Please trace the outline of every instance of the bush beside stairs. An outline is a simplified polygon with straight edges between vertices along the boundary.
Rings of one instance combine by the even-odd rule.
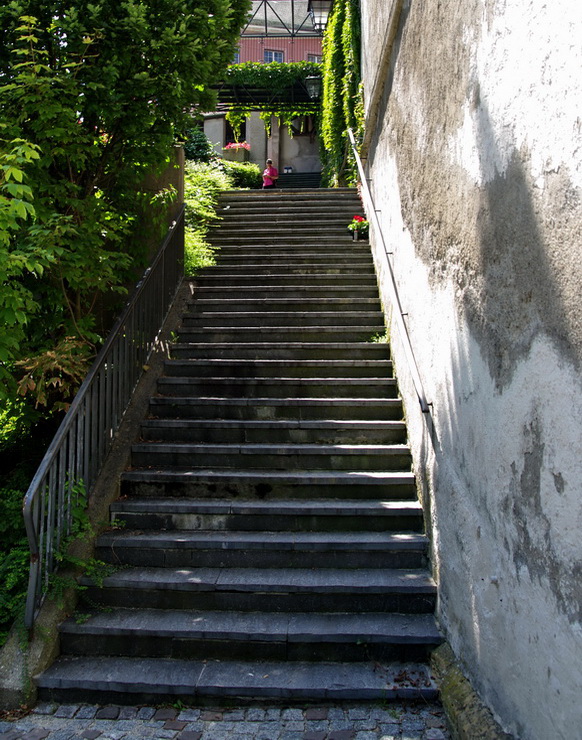
[[[120,567],[100,584],[85,580],[83,619],[65,621],[60,628],[61,656],[37,680],[41,699],[127,703],[177,701],[194,702],[434,699],[437,691],[428,666],[429,652],[442,641],[434,619],[436,589],[427,567],[427,543],[388,345],[370,340],[385,330],[368,242],[353,242],[345,227],[361,206],[352,189],[269,191],[225,192],[219,208],[223,219],[211,237],[220,249],[217,266],[205,269],[193,283],[193,295],[142,428],[142,437],[132,447],[132,467],[121,476],[122,497],[110,507],[113,521],[125,525],[99,536],[96,556]]]

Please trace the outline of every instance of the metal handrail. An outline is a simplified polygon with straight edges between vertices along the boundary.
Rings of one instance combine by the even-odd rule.
[[[347,132],[358,169],[364,198],[364,209],[374,227],[374,232],[381,241],[386,257],[389,270],[389,277],[388,286],[393,313],[393,317],[402,340],[405,355],[415,389],[417,394],[421,409],[423,413],[430,413],[430,406],[427,401],[407,329],[403,318],[404,314],[402,308],[391,262],[388,255],[383,233],[370,189],[368,185],[361,159],[357,150],[355,138],[352,130],[348,128]]]
[[[94,484],[149,357],[183,276],[184,230],[184,206],[182,206],[154,260],[136,287],[135,292],[110,333],[75,397],[31,482],[23,502],[23,513],[30,551],[29,583],[25,611],[25,626],[30,628],[48,590],[50,574],[56,569],[56,560],[62,540],[70,533],[74,510],[85,490],[87,495]]]

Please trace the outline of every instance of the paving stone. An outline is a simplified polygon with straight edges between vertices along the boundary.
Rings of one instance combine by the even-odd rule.
[[[184,721],[174,719],[172,720],[167,720],[164,725],[163,729],[179,731],[184,730],[188,723]]]
[[[429,728],[424,735],[424,740],[446,740],[446,735],[441,729],[437,728]]]
[[[342,729],[340,730],[332,730],[328,736],[328,740],[354,740],[356,734],[353,729]]]
[[[355,735],[355,740],[377,740],[377,733],[368,731],[357,731]]]
[[[305,729],[305,721],[293,721],[291,722],[285,722],[282,727],[282,731],[298,732],[297,731],[303,732]]]
[[[66,729],[59,729],[55,731],[53,730],[49,736],[50,740],[70,740],[75,737],[76,733],[72,730]]]
[[[369,710],[364,707],[355,707],[347,709],[348,718],[351,720],[363,720],[369,718]]]
[[[80,707],[79,705],[60,705],[54,713],[54,716],[60,718],[65,718],[69,719],[74,717],[77,712],[79,711]]]
[[[171,707],[163,707],[156,711],[153,717],[154,720],[159,721],[174,720],[177,716],[178,712],[175,708]]]
[[[103,740],[120,740],[127,736],[127,730],[111,730],[103,735]]]
[[[306,721],[305,726],[305,731],[309,731],[314,732],[323,731],[327,732],[329,729],[329,722],[326,720],[320,720],[318,721]]]
[[[223,719],[229,721],[241,721],[245,719],[245,714],[244,710],[226,710],[223,714]]]
[[[144,720],[148,720],[152,719],[156,712],[155,708],[149,707],[141,707],[138,711],[137,715],[137,719]]]
[[[281,710],[278,708],[269,708],[266,712],[266,718],[265,716],[266,721],[279,721],[281,716]]]
[[[0,740],[17,740],[21,738],[23,734],[23,730],[12,729],[7,732],[0,735]]]
[[[132,706],[124,706],[120,708],[119,719],[122,720],[132,720],[136,719],[138,712],[138,707]]]
[[[177,736],[177,740],[200,740],[202,737],[202,732],[189,730],[185,730]]]
[[[371,719],[376,719],[380,721],[388,723],[392,723],[399,722],[401,718],[401,712],[394,708],[388,709],[380,708],[374,707],[376,708],[372,708],[369,715]]]
[[[266,716],[266,712],[264,709],[256,708],[251,708],[247,710],[246,717],[246,721],[257,722],[263,722]]]
[[[303,710],[299,709],[284,709],[280,718],[284,721],[299,721],[304,719],[304,715]]]
[[[176,719],[183,721],[190,722],[195,721],[199,719],[201,714],[201,709],[188,708],[181,711]]]
[[[389,735],[396,735],[400,734],[400,725],[396,723],[380,723],[380,732]]]
[[[81,737],[86,739],[87,740],[94,740],[103,734],[100,730],[92,729],[87,729],[82,733]]]
[[[99,707],[94,705],[81,705],[75,717],[76,720],[90,720],[94,718]]]
[[[175,730],[171,730],[159,729],[158,731],[157,729],[156,737],[160,739],[160,740],[171,739],[175,738],[177,734]]]
[[[59,705],[55,703],[51,702],[40,702],[32,711],[33,714],[46,715],[51,715],[55,712]]]
[[[381,734],[378,738],[378,740],[401,740],[400,737],[399,733],[397,734]]]
[[[306,720],[324,720],[328,718],[328,708],[309,708],[305,710],[304,715]]]
[[[118,706],[111,705],[103,707],[96,712],[95,718],[99,720],[114,720],[118,718],[120,711],[120,707]]]
[[[354,722],[354,728],[358,731],[369,731],[376,730],[378,724],[376,720],[365,719],[363,720],[358,720]]]
[[[346,713],[345,713],[344,709],[337,707],[331,707],[328,712],[328,719],[335,722],[340,721],[345,721],[346,717]]]
[[[284,732],[279,736],[281,740],[303,740],[304,736],[304,733],[300,731],[298,732],[290,731],[292,732]]]
[[[309,731],[303,735],[303,740],[325,740],[327,736],[327,732],[323,731]]]
[[[223,715],[223,711],[211,711],[205,710],[207,711],[202,711],[200,715],[200,719],[204,721],[218,721],[222,720]]]
[[[50,730],[43,728],[36,728],[22,735],[22,740],[43,740],[49,736]]]

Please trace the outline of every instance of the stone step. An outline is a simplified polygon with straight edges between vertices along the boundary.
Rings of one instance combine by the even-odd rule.
[[[350,531],[387,532],[399,527],[405,530],[418,532],[423,512],[417,500],[373,500],[325,499],[307,500],[293,499],[269,501],[255,500],[219,500],[167,498],[157,499],[132,498],[114,502],[110,508],[114,523],[123,522],[125,528],[141,530],[190,530],[256,532],[268,532],[273,530],[275,522],[277,532],[346,532]]]
[[[197,498],[220,498],[229,500],[234,498],[267,500],[328,498],[332,491],[335,499],[370,499],[397,500],[414,499],[416,495],[415,477],[411,471],[342,472],[338,471],[307,471],[213,470],[157,470],[149,467],[142,470],[135,469],[124,472],[120,479],[120,491],[122,496],[153,498],[174,497]]]
[[[254,359],[258,360],[264,358],[299,361],[306,360],[340,360],[346,358],[350,358],[354,360],[377,359],[390,360],[390,349],[387,343],[372,342],[352,343],[345,342],[341,343],[243,343],[197,343],[193,344],[181,343],[175,343],[170,346],[170,355],[176,359],[198,358],[203,359]]]
[[[221,234],[213,240],[214,246],[219,247],[223,245],[236,245],[252,247],[263,245],[283,246],[290,245],[301,245],[306,248],[317,249],[320,244],[332,244],[339,248],[346,248],[353,243],[353,237],[347,230],[336,233],[323,232],[317,233],[293,234],[290,229],[288,234],[284,233],[276,236],[255,236],[250,234],[232,235]],[[368,244],[367,240],[362,240],[362,244]]]
[[[240,378],[236,377],[162,377],[157,382],[158,393],[165,396],[242,397],[278,398],[282,396],[296,398],[317,398],[321,399],[352,398],[356,396],[360,398],[395,398],[398,392],[395,379],[387,377],[371,377],[361,378],[339,377],[331,379],[321,378],[271,377]]]
[[[313,569],[316,561],[318,569],[423,569],[426,565],[426,537],[412,530],[412,524],[422,525],[422,516],[412,515],[400,517],[403,522],[410,522],[411,532],[394,534],[387,532],[293,532],[196,530],[176,530],[168,532],[144,531],[105,534],[97,540],[95,555],[101,561],[124,567],[135,567],[218,569],[232,568],[259,569]],[[349,610],[349,606],[338,607]]]
[[[166,441],[212,443],[259,443],[267,441],[274,443],[309,444],[385,444],[404,443],[406,439],[406,427],[403,421],[332,421],[269,420],[263,421],[249,421],[205,419],[173,419],[149,419],[142,422],[141,427],[142,439],[150,441]]]
[[[275,276],[286,275],[285,282],[292,276],[319,276],[324,279],[330,276],[348,278],[355,282],[358,277],[375,277],[373,264],[366,262],[354,263],[349,266],[332,262],[320,264],[316,263],[300,263],[290,262],[284,263],[277,261],[272,263],[259,261],[255,263],[245,262],[234,264],[223,264],[219,262],[213,266],[204,268],[198,271],[196,280],[202,281],[209,277],[215,278],[219,277],[227,282],[234,278],[253,277],[255,283],[260,283],[263,279],[268,280]]]
[[[80,623],[70,617],[59,627],[61,654],[131,656],[184,659],[223,659],[301,661],[427,660],[429,649],[443,642],[432,615],[422,614],[405,615],[386,613],[360,614],[330,613],[326,614],[222,612],[140,609],[136,610],[119,608],[106,613],[96,612]]]
[[[418,700],[433,701],[438,697],[438,690],[427,664],[413,662],[380,664],[371,661],[339,663],[248,661],[205,661],[154,658],[62,656],[38,678],[39,698],[48,701],[85,701],[102,704],[155,704],[180,701],[186,703],[231,701],[308,702]]]
[[[384,329],[384,317],[382,311],[281,311],[215,312],[205,311],[205,312],[185,314],[182,318],[182,328],[199,327],[210,328],[218,326],[243,327],[259,326],[263,328],[274,327],[308,327],[370,325]]]
[[[237,253],[232,248],[228,251],[221,251],[216,254],[217,263],[220,267],[247,265],[247,264],[277,267],[284,269],[288,266],[308,265],[315,266],[342,266],[347,269],[351,269],[354,265],[360,265],[372,267],[373,263],[371,253],[359,253],[355,255],[351,253],[330,251],[324,254],[316,255],[312,253],[301,251],[282,250],[274,254],[272,250],[255,251],[241,250]]]
[[[316,342],[367,342],[383,333],[383,326],[376,325],[340,326],[324,326],[298,327],[292,326],[264,327],[260,326],[238,327],[225,326],[206,328],[183,328],[178,330],[177,335],[181,343],[203,343],[216,342],[221,344],[229,342],[249,342],[253,343],[268,342],[280,342],[284,343],[295,342],[303,343]]]
[[[381,309],[379,299],[367,298],[327,298],[323,297],[313,298],[300,297],[294,298],[274,298],[270,297],[258,298],[202,298],[187,304],[188,312],[193,315],[218,310],[223,313],[237,312],[261,312],[265,313],[274,312],[322,312],[333,310],[339,312],[377,312]]]
[[[132,445],[131,464],[136,467],[148,465],[158,468],[218,469],[228,468],[241,469],[262,469],[300,471],[305,470],[326,470],[345,471],[360,470],[375,471],[409,469],[411,464],[410,449],[405,445],[347,445],[271,444],[212,444],[145,442]]]
[[[424,569],[396,569],[355,567],[350,569],[340,569],[329,567],[314,568],[224,567],[180,567],[125,567],[106,577],[97,585],[86,577],[81,577],[81,585],[87,588],[79,595],[88,603],[111,607],[218,610],[222,611],[357,612],[433,613],[437,588]],[[226,559],[230,551],[226,551],[221,555]],[[263,551],[267,557],[270,552],[263,547]],[[186,557],[188,552],[182,548],[182,552]],[[242,554],[239,549],[239,563]]]
[[[150,398],[150,414],[157,417],[190,419],[195,418],[210,419],[263,420],[286,419],[315,420],[339,420],[354,419],[377,420],[401,420],[403,413],[401,400],[397,398],[334,398],[332,405],[328,398],[283,398],[279,397],[263,398],[233,397],[229,398],[172,396]]]
[[[263,256],[277,257],[287,255],[291,257],[296,254],[304,254],[307,250],[300,243],[290,244],[279,242],[274,245],[259,244],[242,247],[238,245],[223,245],[216,252],[217,257],[224,255],[243,255],[247,252],[258,257]],[[346,241],[342,239],[341,244],[323,243],[319,245],[316,251],[311,250],[312,256],[325,258],[330,254],[340,254],[346,256],[352,255],[355,260],[367,259],[371,256],[370,245],[364,241]]]
[[[202,298],[247,299],[268,299],[272,300],[280,298],[286,299],[315,299],[319,298],[342,299],[352,296],[356,298],[378,298],[378,286],[367,279],[365,285],[360,284],[351,286],[314,284],[310,285],[268,285],[262,284],[241,286],[215,285],[209,285],[204,281],[199,283],[192,279],[191,283],[194,299]]]
[[[214,377],[255,378],[280,377],[284,375],[289,378],[324,378],[328,379],[343,378],[392,377],[392,364],[390,360],[297,360],[257,359],[252,360],[240,359],[218,359],[169,359],[164,362],[164,375],[170,377]]]
[[[356,275],[339,272],[335,274],[315,271],[291,274],[283,273],[272,273],[257,275],[236,274],[230,271],[227,273],[216,267],[211,268],[205,268],[205,272],[200,274],[190,281],[193,286],[211,287],[216,284],[226,288],[230,286],[254,286],[256,290],[265,287],[295,287],[326,286],[331,290],[341,286],[347,286],[351,288],[363,288],[374,286],[377,294],[377,283],[376,278],[372,270],[367,270],[366,274]]]

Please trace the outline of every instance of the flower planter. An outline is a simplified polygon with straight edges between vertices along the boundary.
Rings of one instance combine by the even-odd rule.
[[[244,148],[232,149],[223,149],[223,159],[230,161],[241,162],[248,161],[249,155],[249,151]]]
[[[368,237],[368,232],[362,232],[355,230],[351,232],[353,241],[366,240]]]

